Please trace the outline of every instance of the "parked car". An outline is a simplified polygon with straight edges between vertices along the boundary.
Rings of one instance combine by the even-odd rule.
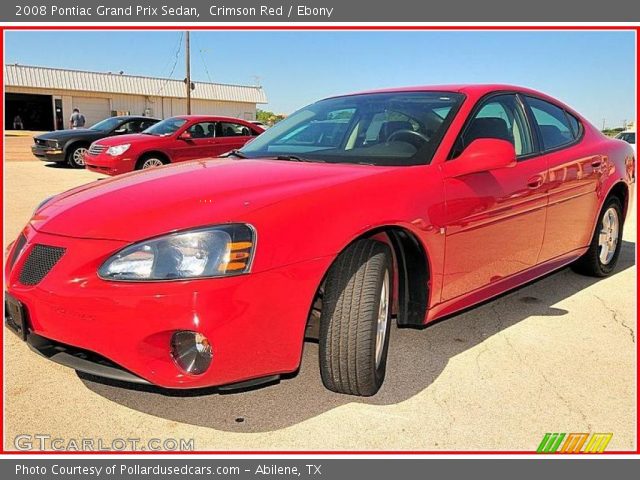
[[[636,140],[636,132],[633,130],[626,130],[622,132],[621,132],[614,137],[617,139],[622,140],[632,145],[635,154],[637,155]]]
[[[112,175],[185,161],[209,157],[216,157],[229,151],[240,148],[253,138],[262,133],[263,129],[246,121],[234,118],[214,116],[191,115],[172,117],[159,122],[138,135],[130,135],[114,138],[106,138],[93,143],[85,156],[85,161],[89,170]]]
[[[268,125],[261,121],[254,120],[249,122],[251,123],[258,126],[264,130],[268,129],[269,127]]]
[[[74,129],[53,131],[34,137],[34,143],[32,147],[32,152],[38,159],[48,162],[66,162],[74,168],[84,168],[84,155],[92,142],[106,137],[117,136],[141,132],[159,121],[155,118],[139,116],[114,116],[106,119],[86,129]]]
[[[629,144],[607,138],[572,108],[537,91],[505,85],[402,88],[329,98],[303,108],[226,158],[165,167],[82,186],[43,201],[8,253],[6,271],[8,326],[48,359],[98,376],[177,389],[204,387],[243,388],[274,380],[299,368],[305,336],[319,340],[319,365],[323,384],[334,392],[366,396],[375,394],[383,384],[392,318],[402,327],[420,327],[486,300],[567,265],[584,274],[603,277],[613,273],[621,250],[623,225],[634,190],[634,155]],[[168,127],[176,119],[154,126],[179,141],[181,127]],[[402,368],[422,368],[430,359],[427,351]]]

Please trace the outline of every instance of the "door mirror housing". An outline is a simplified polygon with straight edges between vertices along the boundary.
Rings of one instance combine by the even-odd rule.
[[[458,177],[464,175],[488,171],[503,168],[508,168],[516,165],[516,155],[515,148],[513,144],[505,140],[490,138],[480,138],[471,142],[459,156],[454,160],[450,160],[445,164],[446,172],[450,177]]]
[[[185,131],[178,136],[178,139],[183,140],[190,140],[192,139],[192,135],[189,132]]]

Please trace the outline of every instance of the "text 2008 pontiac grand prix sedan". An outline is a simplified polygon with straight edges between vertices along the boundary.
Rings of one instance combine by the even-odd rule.
[[[324,386],[336,392],[364,396],[376,394],[384,380],[391,318],[401,326],[420,326],[487,299],[568,264],[587,275],[606,276],[614,270],[620,250],[623,224],[634,185],[634,158],[630,145],[607,138],[571,108],[541,93],[517,87],[495,85],[426,87],[389,90],[329,98],[305,107],[226,158],[162,167],[82,186],[44,201],[6,255],[6,323],[37,351],[55,361],[95,375],[171,388],[245,387],[272,380],[299,367],[305,336],[319,338],[319,365]]]

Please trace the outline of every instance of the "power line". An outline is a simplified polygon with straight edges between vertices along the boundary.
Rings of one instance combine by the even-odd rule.
[[[172,78],[178,63],[179,57],[182,47],[182,43],[184,32],[181,32],[179,39],[178,44],[175,55],[174,62],[168,77],[162,85],[154,96],[159,96],[162,92],[168,83]]]
[[[199,44],[197,48],[206,73],[208,79],[210,83],[214,83],[211,76],[206,62],[203,53],[205,50],[199,48]]]

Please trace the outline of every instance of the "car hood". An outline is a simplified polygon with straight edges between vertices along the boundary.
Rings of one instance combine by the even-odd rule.
[[[129,144],[134,143],[136,144],[153,143],[157,144],[158,142],[167,137],[163,137],[151,135],[143,134],[127,134],[123,135],[120,135],[108,137],[99,140],[99,145],[112,146],[119,145],[127,143]]]
[[[39,135],[34,138],[45,140],[63,140],[74,137],[81,137],[85,136],[90,137],[95,137],[107,134],[106,133],[94,130],[88,129],[70,129],[66,130],[59,130],[46,133]]]
[[[42,207],[30,221],[36,230],[52,234],[83,238],[136,241],[178,230],[221,223],[246,221],[250,214],[265,206],[293,199],[308,192],[379,174],[399,167],[318,163],[307,163],[262,159],[258,160],[212,159],[166,166],[94,182],[58,195]]]

